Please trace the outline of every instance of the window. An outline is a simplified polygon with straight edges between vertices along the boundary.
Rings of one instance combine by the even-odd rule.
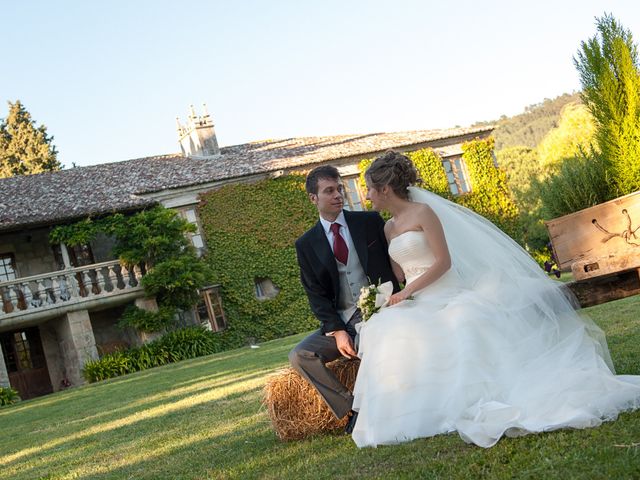
[[[81,244],[83,245],[66,246],[70,264],[71,267],[79,267],[89,265],[96,263],[94,257],[92,249],[89,244]],[[51,247],[58,270],[62,270],[66,268],[65,265],[60,244],[53,244]]]
[[[450,190],[455,195],[463,195],[470,192],[471,190],[465,163],[461,157],[455,158],[447,158],[442,160]]]
[[[253,281],[255,282],[255,294],[257,299],[261,300],[265,300],[275,298],[278,294],[280,290],[269,278],[257,278]]]
[[[191,208],[182,212],[182,216],[190,223],[196,226],[196,232],[188,234],[191,241],[193,245],[198,251],[200,254],[204,246],[204,244],[200,230],[195,209]]]
[[[2,282],[17,279],[17,274],[15,264],[15,259],[13,254],[5,253],[7,254],[0,254],[0,282]]]
[[[37,328],[30,328],[20,332],[4,333],[0,335],[0,344],[1,344],[7,372],[10,373],[28,370],[45,367],[46,364],[39,333]]]
[[[214,285],[212,286],[205,287],[200,290],[201,298],[200,302],[196,306],[196,313],[201,323],[208,329],[215,332],[222,331],[226,326],[226,318],[222,306],[222,301],[219,292],[219,286]]]
[[[357,177],[352,177],[343,179],[344,194],[345,204],[345,209],[352,211],[360,211],[364,210],[362,196],[358,185],[359,177],[355,176]]]

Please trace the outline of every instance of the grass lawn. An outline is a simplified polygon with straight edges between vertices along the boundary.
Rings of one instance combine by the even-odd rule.
[[[288,350],[303,337],[300,335],[262,344],[260,349],[242,349],[162,367],[0,408],[0,479],[136,478],[200,479],[211,478],[408,478],[532,478],[574,478],[605,479],[640,478],[640,412],[622,414],[618,420],[593,429],[555,432],[503,440],[488,450],[466,444],[455,434],[417,440],[403,445],[358,450],[349,437],[325,435],[299,442],[280,443],[271,430],[266,412],[261,405],[261,391],[267,374],[286,364]],[[588,314],[605,329],[618,373],[640,374],[640,296],[587,309]]]

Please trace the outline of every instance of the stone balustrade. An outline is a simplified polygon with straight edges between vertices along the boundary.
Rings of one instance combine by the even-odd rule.
[[[147,272],[144,264],[128,267],[121,265],[119,261],[115,260],[52,272],[49,273],[0,282],[0,297],[2,309],[0,311],[0,328],[4,320],[44,312],[52,310],[62,314],[67,306],[77,307],[85,303],[97,304],[102,300],[106,301],[111,298],[125,295],[130,298],[134,292],[138,297],[143,290],[139,281]]]

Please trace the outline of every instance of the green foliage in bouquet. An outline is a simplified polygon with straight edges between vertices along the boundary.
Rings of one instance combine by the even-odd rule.
[[[377,285],[367,285],[369,286],[362,287],[358,301],[358,307],[361,312],[363,321],[367,321],[371,316],[379,311],[381,308],[376,306],[376,297],[378,293],[378,289]]]

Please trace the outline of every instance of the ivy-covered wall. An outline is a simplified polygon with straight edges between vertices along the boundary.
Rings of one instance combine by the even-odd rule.
[[[517,241],[520,241],[521,230],[518,218],[518,210],[507,184],[505,172],[495,166],[493,154],[494,144],[493,138],[473,140],[462,145],[463,159],[466,164],[472,191],[465,195],[455,197],[451,194],[441,158],[432,149],[422,149],[417,151],[405,153],[414,164],[422,182],[422,187],[443,197],[465,206],[489,219]],[[364,189],[364,173],[374,159],[365,159],[359,163],[360,177],[360,184]]]
[[[441,157],[431,149],[423,149],[412,152],[405,152],[405,154],[414,164],[421,180],[422,187],[447,199],[452,199],[452,195],[449,188],[447,178],[442,163]],[[371,164],[374,159],[365,159],[360,162],[358,166],[360,173],[359,183],[362,191],[366,192],[366,186],[364,174]],[[371,203],[366,200],[366,208],[371,209]],[[388,219],[389,217],[386,212],[382,212],[383,218]]]
[[[318,322],[311,314],[306,296],[300,283],[294,241],[318,220],[317,211],[304,192],[304,177],[299,175],[289,175],[256,183],[229,185],[202,195],[199,213],[208,249],[205,259],[213,271],[214,282],[221,285],[224,310],[228,321],[228,328],[219,334],[223,349],[245,345],[250,338],[262,341],[310,330],[318,326]],[[260,300],[256,298],[254,287],[256,278],[269,278],[281,290],[274,299]]]
[[[229,327],[218,335],[223,349],[245,345],[250,338],[262,341],[310,330],[318,326],[318,322],[311,314],[306,296],[300,282],[294,244],[295,240],[318,220],[317,210],[310,202],[304,190],[304,177],[300,175],[289,175],[256,183],[229,185],[202,195],[199,214],[208,249],[205,259],[213,271],[214,282],[222,285],[222,296]],[[511,235],[518,212],[507,189],[504,173],[495,168],[493,161],[493,139],[468,142],[463,148],[473,192],[455,200],[488,217]],[[452,198],[440,157],[429,148],[407,154],[416,166],[426,188],[448,198]],[[270,278],[281,291],[274,299],[257,300],[254,288],[256,278]],[[372,160],[365,160],[358,165],[362,173]]]
[[[517,241],[521,240],[518,212],[513,196],[508,188],[506,174],[502,169],[496,167],[493,154],[494,148],[494,138],[490,138],[482,140],[476,140],[463,144],[463,159],[467,167],[471,184],[471,193],[456,198],[456,202],[469,208],[490,220]]]
[[[446,174],[440,156],[430,149],[422,149],[408,154],[409,159],[413,162],[423,183],[423,187],[434,193],[451,200],[453,196],[450,190]]]

